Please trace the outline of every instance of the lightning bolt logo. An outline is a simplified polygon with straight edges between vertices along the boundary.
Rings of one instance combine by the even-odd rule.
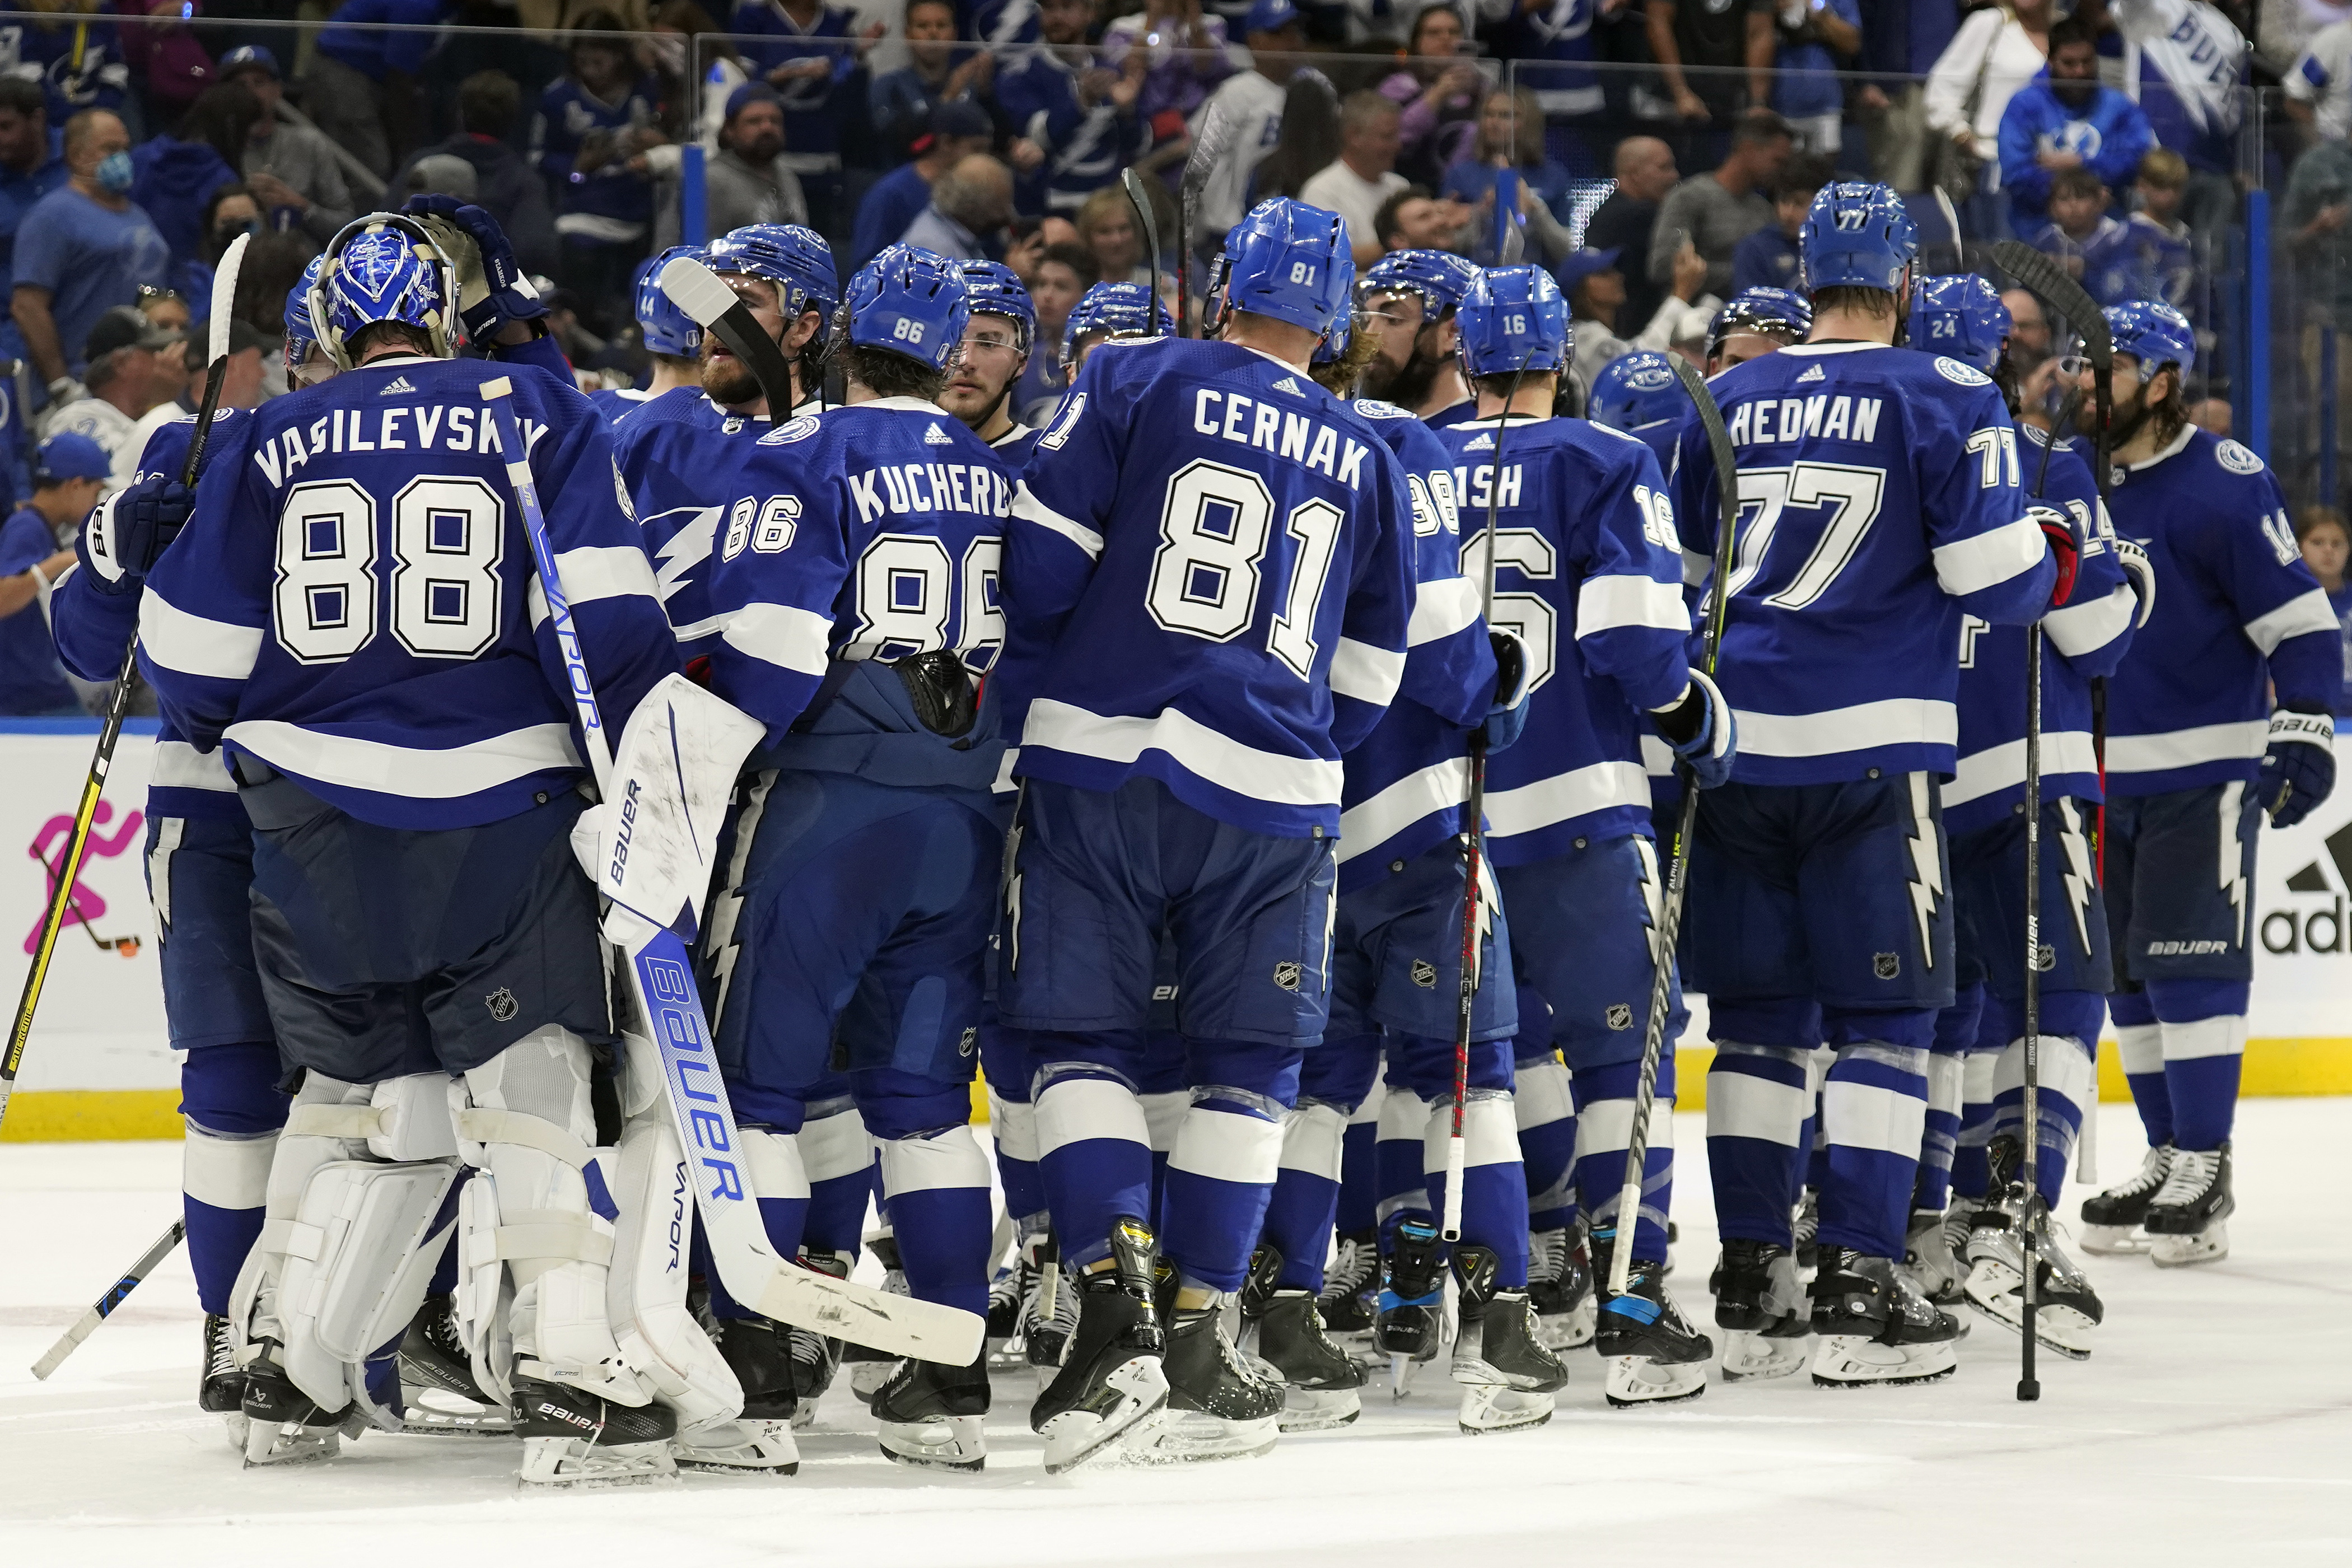
[[[779,775],[774,769],[757,772],[748,787],[735,826],[736,837],[721,892],[711,900],[709,925],[704,934],[703,955],[711,962],[717,986],[709,1015],[714,1021],[724,1016],[733,970],[740,954],[740,920],[750,854],[764,811],[764,804]]]
[[[1663,913],[1663,892],[1657,874],[1655,845],[1650,838],[1637,835],[1632,839],[1639,863],[1639,876],[1654,966],[1668,961],[1660,945]]]
[[[668,537],[654,551],[657,593],[665,605],[693,580],[686,574],[708,562],[715,547],[720,507],[680,507],[645,519],[644,529],[648,538]]]
[[[2218,887],[2226,894],[2236,915],[2233,924],[2234,941],[2240,947],[2245,946],[2247,925],[2250,914],[2237,832],[2244,786],[2242,782],[2231,782],[2224,786],[2219,799],[2219,847]]]
[[[1944,891],[1938,837],[1925,831],[1930,821],[1929,784],[1924,771],[1908,774],[1910,810],[1909,838],[1912,865],[1910,893],[1918,929],[1923,963],[1932,971],[1934,949],[1931,938],[1933,915]]]
[[[2089,847],[2074,802],[2062,797],[2057,803],[2061,818],[2060,844],[2066,866],[2061,876],[2083,952],[2088,954],[2093,949],[2087,928],[2088,910],[2095,889],[2095,874]]]

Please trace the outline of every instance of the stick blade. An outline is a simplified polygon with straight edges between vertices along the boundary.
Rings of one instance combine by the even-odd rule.
[[[2085,352],[2095,365],[2105,365],[2112,357],[2112,335],[2095,301],[2053,258],[2018,240],[1997,241],[1991,251],[1994,263],[2060,312],[2084,341]]]
[[[225,359],[228,354],[237,279],[251,235],[241,233],[234,237],[216,266],[209,314],[208,365]]]
[[[667,265],[659,279],[660,287],[670,300],[705,329],[712,328],[720,317],[739,303],[738,296],[704,264],[689,257],[678,257]]]
[[[1157,258],[1161,252],[1160,237],[1150,195],[1144,185],[1143,178],[1135,168],[1129,167],[1122,172],[1121,182],[1123,188],[1137,214],[1150,257]]]

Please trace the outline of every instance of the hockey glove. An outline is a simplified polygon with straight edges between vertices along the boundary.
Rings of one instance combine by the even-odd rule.
[[[185,523],[194,508],[194,492],[168,476],[148,475],[103,500],[93,511],[76,544],[77,554],[100,592],[113,594],[137,591],[161,553]]]
[[[2028,515],[2042,531],[2058,570],[2049,601],[2050,608],[2063,607],[2070,599],[2085,542],[2080,524],[2067,511],[2038,504],[2029,507]]]
[[[1693,668],[1686,689],[1675,702],[1652,711],[1658,729],[1679,759],[1690,766],[1696,786],[1704,791],[1729,781],[1736,754],[1736,727],[1730,709],[1718,688],[1704,673]]]
[[[412,195],[403,210],[409,215],[446,224],[468,239],[478,257],[478,268],[467,265],[463,247],[450,247],[458,275],[460,316],[470,342],[485,348],[498,330],[507,322],[533,321],[549,314],[549,308],[518,264],[512,247],[496,219],[482,207],[436,194]]]
[[[2305,712],[2283,709],[2272,714],[2259,785],[2273,826],[2283,828],[2296,825],[2329,796],[2335,782],[2336,769],[2332,750],[2334,729],[2333,717],[2326,712]]]
[[[1524,645],[1510,632],[1489,630],[1489,639],[1498,667],[1494,697],[1483,726],[1489,756],[1506,750],[1521,736],[1527,721],[1529,669]]]
[[[2135,541],[2117,537],[2113,542],[2128,584],[2139,602],[2134,629],[2146,626],[2152,613],[2157,593],[2157,583],[2152,563],[2144,546]]]

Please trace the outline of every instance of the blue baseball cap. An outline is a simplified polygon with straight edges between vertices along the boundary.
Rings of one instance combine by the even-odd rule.
[[[755,81],[738,86],[726,100],[724,119],[730,122],[747,107],[754,103],[781,104],[781,98],[774,89],[764,82]]]
[[[1244,22],[1244,34],[1277,32],[1286,27],[1302,24],[1301,14],[1291,0],[1254,0]]]
[[[62,432],[48,438],[40,444],[33,471],[36,483],[51,484],[83,479],[107,479],[112,472],[112,460],[95,439],[75,432]]]
[[[241,71],[249,68],[258,68],[265,71],[274,79],[281,79],[282,74],[278,60],[271,50],[262,46],[248,45],[237,47],[221,57],[216,68],[216,79],[226,82]]]

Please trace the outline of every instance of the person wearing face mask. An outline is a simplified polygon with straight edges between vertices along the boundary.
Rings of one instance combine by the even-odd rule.
[[[2086,168],[2112,190],[2123,190],[2134,180],[2140,160],[2155,143],[2149,121],[2142,108],[2125,94],[2100,82],[2095,33],[2079,20],[2071,17],[2051,27],[2047,76],[2019,89],[2001,114],[1999,137],[1999,171],[2012,208],[2012,226],[2022,231],[2048,215],[2053,178],[2068,168]]]
[[[91,328],[109,308],[135,302],[141,284],[161,288],[167,283],[170,250],[149,216],[128,195],[135,178],[127,129],[114,113],[94,109],[76,115],[66,125],[65,153],[70,179],[35,205],[17,232],[11,310],[39,381],[47,386],[50,404],[72,401],[86,395],[78,379],[85,362],[79,353]]]
[[[175,268],[176,290],[184,300],[192,319],[207,319],[216,267],[237,235],[259,235],[263,230],[262,210],[257,193],[242,184],[228,184],[216,187],[206,199],[199,229],[197,255]]]

